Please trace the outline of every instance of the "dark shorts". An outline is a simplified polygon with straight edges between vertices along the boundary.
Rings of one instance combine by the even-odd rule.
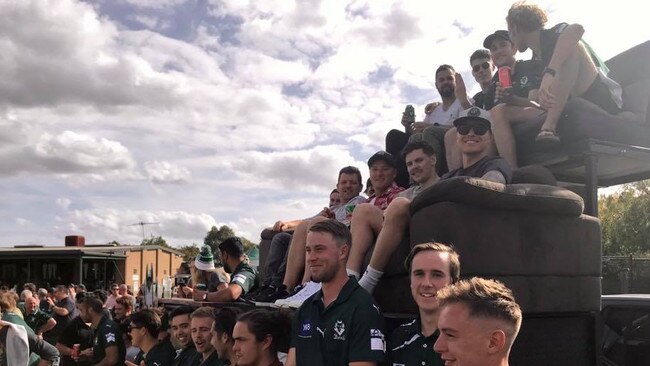
[[[597,105],[606,111],[611,114],[618,114],[621,110],[612,98],[609,88],[601,78],[601,75],[597,75],[597,76],[591,85],[580,97],[593,103]]]

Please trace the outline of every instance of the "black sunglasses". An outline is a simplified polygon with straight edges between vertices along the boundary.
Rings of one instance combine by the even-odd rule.
[[[457,130],[458,134],[463,135],[463,136],[468,134],[472,129],[474,133],[474,134],[480,136],[482,136],[486,134],[489,129],[489,127],[483,125],[479,125],[467,124],[466,125],[462,125],[457,127]]]
[[[472,68],[473,72],[477,72],[481,69],[479,68],[488,69],[491,67],[490,63],[486,61],[481,64],[477,65],[474,65]]]

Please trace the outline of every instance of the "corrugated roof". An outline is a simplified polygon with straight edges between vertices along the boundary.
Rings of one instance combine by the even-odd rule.
[[[35,253],[52,252],[67,252],[72,253],[79,252],[91,254],[96,253],[114,254],[121,253],[126,254],[127,251],[135,251],[160,249],[165,252],[176,254],[181,256],[183,255],[180,251],[173,249],[155,245],[139,246],[141,245],[125,246],[114,246],[110,245],[104,246],[96,246],[91,246],[71,247],[61,246],[50,246],[16,247],[0,247],[0,254],[6,255],[9,254]]]

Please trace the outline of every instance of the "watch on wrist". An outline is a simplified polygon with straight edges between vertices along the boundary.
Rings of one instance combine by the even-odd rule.
[[[549,74],[554,77],[556,76],[556,70],[553,69],[548,67],[545,67],[543,71],[542,75]]]

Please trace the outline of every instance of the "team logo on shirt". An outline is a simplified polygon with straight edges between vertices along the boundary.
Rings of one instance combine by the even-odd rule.
[[[384,335],[381,330],[377,329],[370,329],[370,349],[374,351],[376,350],[379,351],[385,352],[385,340]]]
[[[526,76],[522,76],[520,79],[520,85],[525,86],[527,85],[528,81],[528,77]]]
[[[333,339],[336,340],[345,340],[346,338],[344,334],[345,332],[345,326],[342,320],[337,320],[334,326],[334,332]]]
[[[301,324],[298,336],[302,338],[311,338],[311,329],[312,325],[310,320],[304,320],[306,321],[302,324]]]
[[[116,337],[114,333],[106,333],[105,338],[107,343],[114,342],[116,341]]]
[[[238,274],[233,277],[232,282],[234,282],[238,283],[242,285],[246,282],[246,277],[242,274]]]

